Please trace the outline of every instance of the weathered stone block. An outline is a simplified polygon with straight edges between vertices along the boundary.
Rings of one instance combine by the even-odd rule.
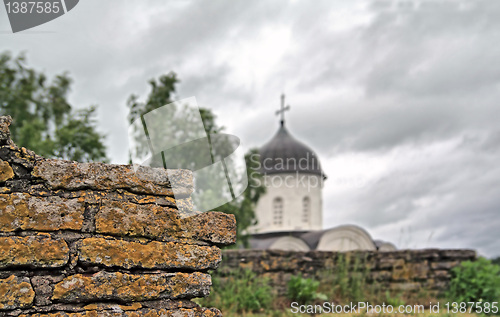
[[[449,271],[445,270],[437,270],[433,272],[432,277],[435,279],[442,279],[447,280],[451,278],[451,275]]]
[[[371,278],[375,281],[381,282],[382,281],[390,281],[392,277],[392,273],[389,271],[381,270],[383,271],[374,271],[370,273]]]
[[[192,172],[187,170],[166,170],[162,168],[139,167],[136,172],[131,165],[115,165],[100,163],[80,163],[69,161],[50,159],[39,161],[35,166],[32,175],[42,179],[47,183],[50,189],[58,189],[77,190],[82,189],[105,190],[125,189],[134,193],[174,196],[174,187],[176,197],[189,196],[193,191],[193,181]]]
[[[79,252],[79,260],[86,263],[102,265],[109,267],[137,268],[156,269],[184,269],[197,270],[216,269],[221,260],[221,251],[216,247],[202,246],[181,244],[172,242],[155,242],[144,243],[98,238],[90,238],[82,240]]]
[[[34,290],[36,294],[35,299],[34,305],[41,306],[45,306],[51,304],[52,302],[50,299],[52,295],[54,285],[62,280],[65,277],[61,274],[56,276],[50,275],[35,276],[31,278],[31,282]]]
[[[47,267],[51,268],[64,266],[68,262],[69,256],[69,249],[65,241],[53,239],[47,235],[40,234],[36,236],[18,237],[0,237],[0,269],[8,267],[25,266],[36,267],[40,268]]]
[[[198,272],[190,273],[169,273],[147,274],[125,274],[118,272],[99,272],[91,276],[79,274],[70,276],[54,286],[52,300],[64,302],[84,302],[108,300],[112,300],[122,302],[162,299],[166,298],[171,299],[184,298],[203,297],[208,295],[211,284],[211,280],[210,275]]]
[[[443,259],[448,259],[459,260],[457,259],[464,260],[471,260],[475,259],[477,255],[475,250],[470,250],[450,249],[452,250],[442,250],[441,255]]]
[[[116,235],[121,236],[138,236],[147,237],[155,239],[165,236],[173,235],[180,230],[181,219],[177,210],[172,208],[153,205],[139,205],[126,202],[104,200],[100,209],[95,216],[96,230],[99,233]]]
[[[200,307],[196,308],[181,308],[172,310],[160,309],[141,309],[133,311],[124,310],[122,305],[114,305],[117,307],[113,310],[89,310],[84,312],[72,313],[63,312],[51,313],[46,313],[24,314],[18,316],[21,317],[144,317],[142,316],[149,317],[223,317],[220,311],[214,308],[204,308]]]
[[[397,260],[393,259],[392,276],[392,280],[397,281],[408,281],[416,279],[427,279],[430,269],[427,260],[421,262],[413,263],[405,263],[403,259],[399,259]],[[389,270],[389,266],[383,265],[383,267],[387,267],[387,270]],[[384,263],[387,264],[387,262]]]
[[[92,303],[84,306],[83,309],[86,310],[95,310],[99,311],[110,310],[119,310],[128,311],[144,309],[161,310],[177,310],[183,308],[199,308],[199,305],[190,300],[184,299],[173,300],[169,299],[160,299],[162,300],[144,301],[140,303],[138,302],[127,304],[105,303]]]
[[[169,238],[180,238],[204,241],[222,245],[226,245],[233,244],[236,240],[236,221],[234,215],[217,212],[206,212],[193,216],[181,219],[179,211],[172,208],[154,205],[139,205],[126,202],[104,200],[100,209],[95,216],[96,232],[105,234],[109,234],[119,236],[126,236],[145,237],[157,240],[163,240]]]
[[[10,310],[20,308],[24,308],[28,307],[32,305],[35,294],[30,283],[29,278],[25,277],[18,277],[13,275],[5,279],[0,279],[0,310]]]
[[[407,266],[403,266],[405,267],[394,268],[392,274],[392,280],[397,281],[406,281],[410,280],[410,271],[408,267]]]
[[[449,270],[456,266],[460,264],[460,262],[458,261],[446,261],[442,262],[436,262],[431,264],[431,268],[434,270]]]
[[[397,265],[395,264],[401,265],[401,260],[396,259],[392,258],[381,258],[378,262],[377,268],[383,270],[387,269],[391,269]],[[403,263],[404,265],[404,260]]]
[[[67,200],[59,197],[35,197],[28,194],[20,193],[13,193],[11,194],[0,194],[0,231],[8,232],[21,229],[26,230],[54,231],[64,229],[81,230],[84,219],[84,205],[77,199],[71,199]]]
[[[129,192],[121,190],[119,190],[112,192],[99,192],[103,194],[99,199],[104,199],[122,201],[126,201],[137,204],[144,205],[150,204],[151,205],[156,205],[170,207],[178,209],[180,213],[183,217],[188,216],[195,214],[193,210],[193,205],[192,198],[188,197],[181,199],[176,199],[173,197],[168,196],[146,195],[133,194]],[[97,194],[96,192],[93,193]]]
[[[95,205],[100,205],[109,201],[127,202],[140,205],[156,205],[166,207],[170,207],[174,209],[178,209],[180,214],[184,217],[200,213],[193,211],[193,203],[191,198],[189,197],[181,199],[176,199],[173,197],[167,196],[145,195],[134,194],[124,190],[108,191],[78,190],[74,191],[56,190],[49,193],[52,195],[68,199],[78,198],[85,203]],[[38,195],[45,196],[50,194],[46,191],[37,192]]]
[[[10,132],[9,127],[12,122],[12,117],[10,116],[0,116],[0,145],[6,145],[11,144],[13,143],[10,137],[11,136]]]
[[[14,164],[21,166],[27,170],[32,169],[36,160],[41,157],[37,156],[34,152],[23,147],[19,148],[14,144],[0,146],[0,156],[3,160],[7,162],[14,168]],[[16,174],[15,171],[14,169],[14,174]]]
[[[181,227],[182,231],[182,237],[205,241],[222,245],[229,245],[236,242],[236,221],[234,215],[217,212],[205,212],[198,215],[182,219],[182,223]]]
[[[12,168],[9,164],[9,163],[4,161],[0,159],[0,182],[5,182],[5,181],[13,178],[14,176],[14,172]]]

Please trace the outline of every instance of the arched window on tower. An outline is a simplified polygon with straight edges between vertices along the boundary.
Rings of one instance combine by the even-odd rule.
[[[310,220],[310,212],[311,208],[310,203],[310,198],[307,196],[303,198],[303,205],[302,220],[304,223],[308,223]]]
[[[281,226],[283,223],[283,201],[281,197],[276,197],[273,201],[273,224],[279,226]]]

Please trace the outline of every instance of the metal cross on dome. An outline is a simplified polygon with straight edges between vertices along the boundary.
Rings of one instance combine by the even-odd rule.
[[[291,110],[290,109],[290,105],[287,105],[285,108],[285,96],[283,93],[281,96],[281,109],[276,111],[276,115],[281,115],[281,122],[280,120],[281,126],[284,126],[285,121],[285,117],[284,115],[285,111]]]

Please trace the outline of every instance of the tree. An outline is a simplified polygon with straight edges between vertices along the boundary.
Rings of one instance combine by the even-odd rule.
[[[495,257],[497,258],[494,258],[491,260],[493,264],[500,265],[500,257]]]
[[[243,193],[243,194],[232,202],[225,204],[216,209],[219,211],[227,213],[234,214],[237,222],[237,243],[235,247],[242,246],[248,249],[249,245],[249,236],[247,229],[257,223],[255,212],[255,208],[258,201],[265,192],[265,188],[263,185],[262,176],[256,164],[257,161],[251,159],[252,155],[258,155],[258,149],[252,149],[244,155],[247,169],[248,185],[247,189]]]
[[[30,149],[43,156],[80,161],[106,161],[105,147],[103,143],[104,136],[96,131],[96,123],[93,118],[96,110],[95,106],[75,111],[68,101],[67,96],[70,90],[72,81],[67,73],[56,76],[50,83],[46,75],[26,66],[26,57],[22,54],[13,58],[9,52],[0,53],[0,114],[5,115],[11,115],[14,119],[10,129],[13,140],[19,145]]]
[[[255,149],[245,155],[245,159],[247,167],[248,180],[249,184],[244,193],[232,201],[216,208],[217,211],[229,213],[235,215],[237,222],[237,244],[240,245],[248,246],[248,237],[246,230],[257,222],[254,211],[256,203],[265,189],[259,179],[261,177],[257,170],[258,167],[252,165],[255,160],[250,160],[251,154],[257,154]],[[154,110],[172,102],[175,95],[175,89],[179,81],[175,73],[171,72],[166,75],[160,76],[158,80],[152,79],[149,81],[150,91],[145,101],[141,102],[136,95],[131,95],[127,102],[129,110],[129,121],[132,123],[137,120],[141,120],[142,116]],[[206,135],[218,135],[224,131],[224,127],[217,124],[216,117],[210,109],[204,108],[199,109]],[[147,126],[147,131],[156,130],[161,131],[166,135],[170,136],[178,133],[182,130],[170,119],[168,124],[162,121],[159,122],[160,127],[155,127]],[[148,153],[148,141],[140,138],[146,138],[142,133],[136,136],[134,153],[143,154]],[[217,143],[212,136],[211,143],[212,147],[216,144],[222,152],[228,152],[235,145],[223,138],[217,138]],[[204,160],[200,157],[196,159],[196,154],[189,153],[189,160],[184,162],[177,157],[175,161],[181,165],[175,167],[189,168],[198,164],[197,160]],[[149,165],[159,167],[167,167],[165,162],[160,155],[156,155],[149,161]],[[206,199],[210,199],[210,193],[207,192]],[[224,176],[218,175],[213,175],[214,178]]]

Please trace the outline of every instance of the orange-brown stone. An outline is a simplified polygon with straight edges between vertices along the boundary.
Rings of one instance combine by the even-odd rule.
[[[0,268],[20,266],[41,267],[59,267],[63,266],[68,262],[69,256],[69,248],[64,240],[57,239],[52,239],[50,236],[41,234],[36,236],[18,237],[0,237]]]
[[[195,270],[216,269],[221,260],[221,252],[219,248],[215,247],[191,245],[182,244],[171,242],[156,242],[142,243],[111,239],[95,238],[87,238],[82,241],[79,251],[79,260],[82,262],[107,266],[108,267],[138,268],[157,269],[190,269]]]
[[[12,122],[12,117],[8,116],[0,116],[0,145],[8,145],[13,143],[10,137],[10,132],[9,127]]]
[[[4,182],[13,178],[14,177],[14,173],[12,168],[9,164],[9,163],[0,159],[0,182]]]
[[[131,165],[115,165],[100,163],[79,163],[71,161],[58,160],[54,159],[47,159],[39,162],[35,165],[32,175],[43,179],[51,189],[58,189],[77,190],[81,189],[108,190],[124,189],[134,193],[173,196],[177,198],[188,196],[193,192],[193,179],[192,172],[187,170],[168,170],[161,168],[155,168],[139,166],[136,172]]]
[[[198,215],[182,219],[182,224],[181,226],[182,230],[181,237],[205,241],[222,245],[228,245],[236,243],[236,220],[234,215],[220,212],[205,212]]]
[[[208,295],[211,282],[210,275],[198,272],[190,273],[169,273],[147,274],[126,274],[118,272],[105,272],[101,271],[91,276],[78,274],[67,277],[62,281],[58,283],[54,286],[52,300],[64,302],[99,301],[105,300],[134,301],[203,297]]]
[[[12,275],[5,279],[0,279],[0,310],[10,310],[20,308],[25,308],[31,306],[34,298],[35,294],[28,278]]]
[[[115,310],[90,310],[83,312],[72,313],[66,312],[46,313],[24,314],[18,316],[21,317],[223,317],[220,311],[214,308],[181,308],[173,310],[161,309],[141,309],[134,311],[127,311],[117,312],[116,310],[122,309],[123,305],[115,305]]]
[[[201,212],[194,212],[192,199],[189,197],[181,199],[175,199],[174,197],[150,195],[140,195],[131,193],[123,190],[109,191],[77,190],[73,191],[55,190],[51,194],[69,199],[78,198],[83,202],[94,205],[98,204],[100,205],[108,201],[128,202],[140,205],[156,205],[166,207],[170,207],[179,210],[179,214],[183,217],[191,216],[195,214],[199,214]],[[37,195],[47,195],[47,192],[39,191]]]
[[[127,236],[146,237],[158,240],[163,240],[171,238],[180,238],[205,241],[222,245],[229,245],[235,243],[236,239],[236,221],[234,215],[217,212],[206,212],[182,219],[178,210],[172,208],[153,205],[139,205],[126,202],[114,201],[109,201],[105,200],[97,213],[95,218],[96,228],[96,232],[121,236]]]
[[[20,229],[27,230],[53,231],[65,229],[79,230],[82,228],[84,217],[84,205],[76,199],[65,199],[58,197],[35,197],[28,194],[20,193],[14,193],[10,194],[0,194],[0,231],[8,232]]]
[[[100,233],[124,236],[138,236],[154,238],[158,239],[163,236],[167,236],[179,231],[181,219],[177,210],[172,208],[153,205],[139,205],[126,202],[103,200],[102,206],[95,216],[96,232]]]

